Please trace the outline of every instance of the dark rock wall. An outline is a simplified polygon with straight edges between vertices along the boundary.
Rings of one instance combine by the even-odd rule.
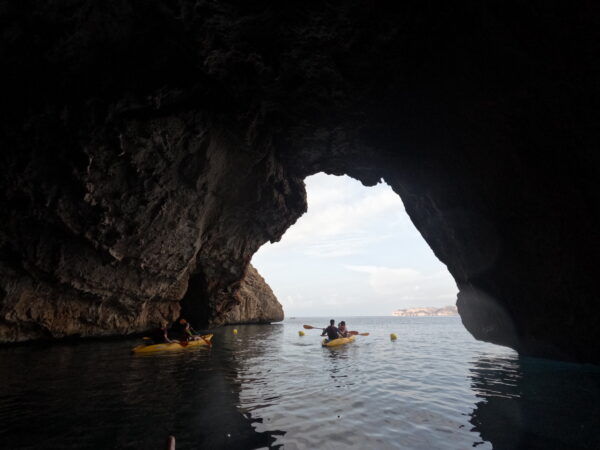
[[[276,240],[306,210],[303,178],[319,171],[352,176],[371,186],[383,177],[402,198],[410,217],[439,258],[448,266],[460,289],[457,305],[464,324],[477,338],[512,346],[527,354],[599,362],[595,262],[600,251],[598,236],[598,73],[600,49],[598,7],[591,2],[569,5],[556,2],[401,2],[391,5],[354,0],[311,5],[306,2],[67,0],[50,3],[2,2],[0,12],[4,33],[0,54],[8,80],[2,111],[1,321],[3,341],[25,339],[45,334],[106,334],[140,329],[154,319],[179,313],[179,307],[207,323],[219,323],[238,302],[237,292],[251,256],[263,242]]]
[[[209,280],[203,296],[211,310],[209,323],[236,303],[234,294],[252,255],[262,243],[283,233],[305,206],[302,192],[294,196],[270,148],[252,152],[243,142],[232,142],[229,137],[208,131],[199,117],[192,116],[126,121],[118,131],[107,131],[118,135],[118,144],[97,140],[81,149],[89,161],[85,168],[73,168],[67,179],[76,189],[53,190],[49,187],[35,186],[37,180],[47,178],[46,167],[36,167],[36,173],[15,174],[15,184],[4,191],[13,203],[18,195],[30,205],[21,211],[5,209],[7,227],[4,242],[8,254],[12,254],[11,285],[7,286],[3,309],[7,338],[21,340],[36,336],[13,330],[30,322],[46,333],[55,336],[77,332],[86,335],[136,331],[164,318],[174,318],[179,308],[177,301],[185,295],[190,274]],[[61,314],[63,302],[73,303],[71,297],[85,297],[91,306],[79,307],[75,318],[69,320]],[[19,302],[36,312],[14,317]],[[279,185],[276,191],[262,189],[269,180]],[[65,165],[72,152],[56,155]],[[47,303],[56,303],[56,313],[48,312]],[[43,303],[35,298],[40,292],[49,299]],[[40,190],[36,193],[24,192],[26,185]],[[105,311],[105,318],[89,311],[96,309]],[[9,238],[11,232],[22,237],[18,242]],[[230,145],[238,151],[228,154]],[[281,200],[286,194],[288,203]]]

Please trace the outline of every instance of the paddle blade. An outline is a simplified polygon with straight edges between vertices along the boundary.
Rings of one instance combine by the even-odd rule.
[[[351,335],[370,336],[369,335],[368,331],[367,333],[360,333],[357,331],[350,331],[348,333]]]
[[[310,325],[309,325],[303,325],[303,328],[308,329],[315,329],[318,328]]]

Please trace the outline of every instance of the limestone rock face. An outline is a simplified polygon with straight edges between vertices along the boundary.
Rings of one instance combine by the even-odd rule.
[[[593,2],[538,2],[534,8],[508,1],[497,7],[486,3],[333,1],[323,4],[306,2],[122,0],[61,0],[52,2],[3,2],[0,11],[3,30],[0,52],[6,86],[0,111],[0,338],[3,342],[64,335],[104,335],[142,330],[161,318],[185,314],[198,326],[222,322],[240,300],[239,293],[251,256],[265,241],[277,241],[307,208],[303,178],[318,172],[349,175],[370,186],[384,178],[401,197],[412,220],[439,259],[447,265],[459,288],[457,308],[467,329],[479,339],[511,346],[525,354],[600,363],[597,262],[600,257],[600,158],[598,150],[600,43],[597,5]]]
[[[239,300],[239,304],[235,305],[232,309],[223,316],[219,324],[258,323],[267,323],[281,321],[284,319],[284,312],[281,305],[266,282],[252,265],[248,265],[247,272],[242,281],[236,295]]]

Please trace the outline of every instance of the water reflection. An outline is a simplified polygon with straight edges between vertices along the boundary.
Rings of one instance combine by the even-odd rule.
[[[329,363],[329,367],[325,371],[333,381],[335,388],[349,388],[355,384],[350,374],[352,373],[349,363],[350,347],[346,346],[332,347],[322,347],[326,359]]]
[[[263,419],[253,415],[254,411],[263,409],[277,404],[280,400],[280,396],[272,390],[269,381],[273,379],[275,373],[285,368],[277,357],[278,353],[277,349],[282,345],[283,326],[262,324],[237,326],[238,334],[234,335],[231,331],[233,327],[224,327],[219,332],[219,341],[222,345],[219,359],[223,361],[235,360],[236,364],[229,380],[230,385],[235,386],[238,397],[236,404],[238,410],[247,420],[251,420],[255,437],[262,439],[261,447],[278,448],[282,446],[275,441],[285,435],[285,431],[276,428],[261,426]],[[258,441],[249,446],[250,442],[243,446],[229,448],[259,448]],[[261,432],[256,431],[260,428],[265,429]]]
[[[129,354],[134,341],[124,342],[84,342],[76,345],[30,346],[0,349],[0,440],[2,448],[25,449],[89,448],[144,449],[162,448],[167,435],[176,435],[178,448],[256,448],[272,446],[276,433],[266,432],[258,433],[255,428],[261,421],[239,411],[239,385],[230,382],[238,376],[239,364],[235,358],[222,356],[231,350],[225,348],[204,349],[143,356]]]
[[[91,342],[71,346],[0,348],[0,447],[15,449],[85,448],[144,449],[162,448],[166,435],[175,434],[179,448],[304,448],[456,450],[470,448],[522,449],[581,449],[600,448],[598,434],[600,368],[530,359],[519,359],[512,351],[473,341],[454,319],[427,320],[417,318],[401,322],[391,319],[365,319],[359,328],[369,328],[371,337],[340,348],[321,348],[318,335],[298,337],[303,321],[291,326],[241,325],[236,336],[229,326],[216,331],[213,348],[135,358],[128,352],[135,342]],[[398,343],[389,342],[389,329],[394,325],[400,329]]]
[[[600,417],[600,368],[596,366],[574,364],[514,356],[496,357],[482,354],[473,364],[471,370],[472,388],[481,401],[477,402],[470,421],[483,440],[492,442],[494,449],[600,449],[600,429],[598,421]]]

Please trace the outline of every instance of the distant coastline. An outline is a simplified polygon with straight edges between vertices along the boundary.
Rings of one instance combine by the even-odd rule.
[[[456,306],[451,305],[440,308],[430,307],[424,307],[403,309],[399,309],[392,312],[392,316],[409,317],[416,317],[439,316],[457,316],[458,314]]]

